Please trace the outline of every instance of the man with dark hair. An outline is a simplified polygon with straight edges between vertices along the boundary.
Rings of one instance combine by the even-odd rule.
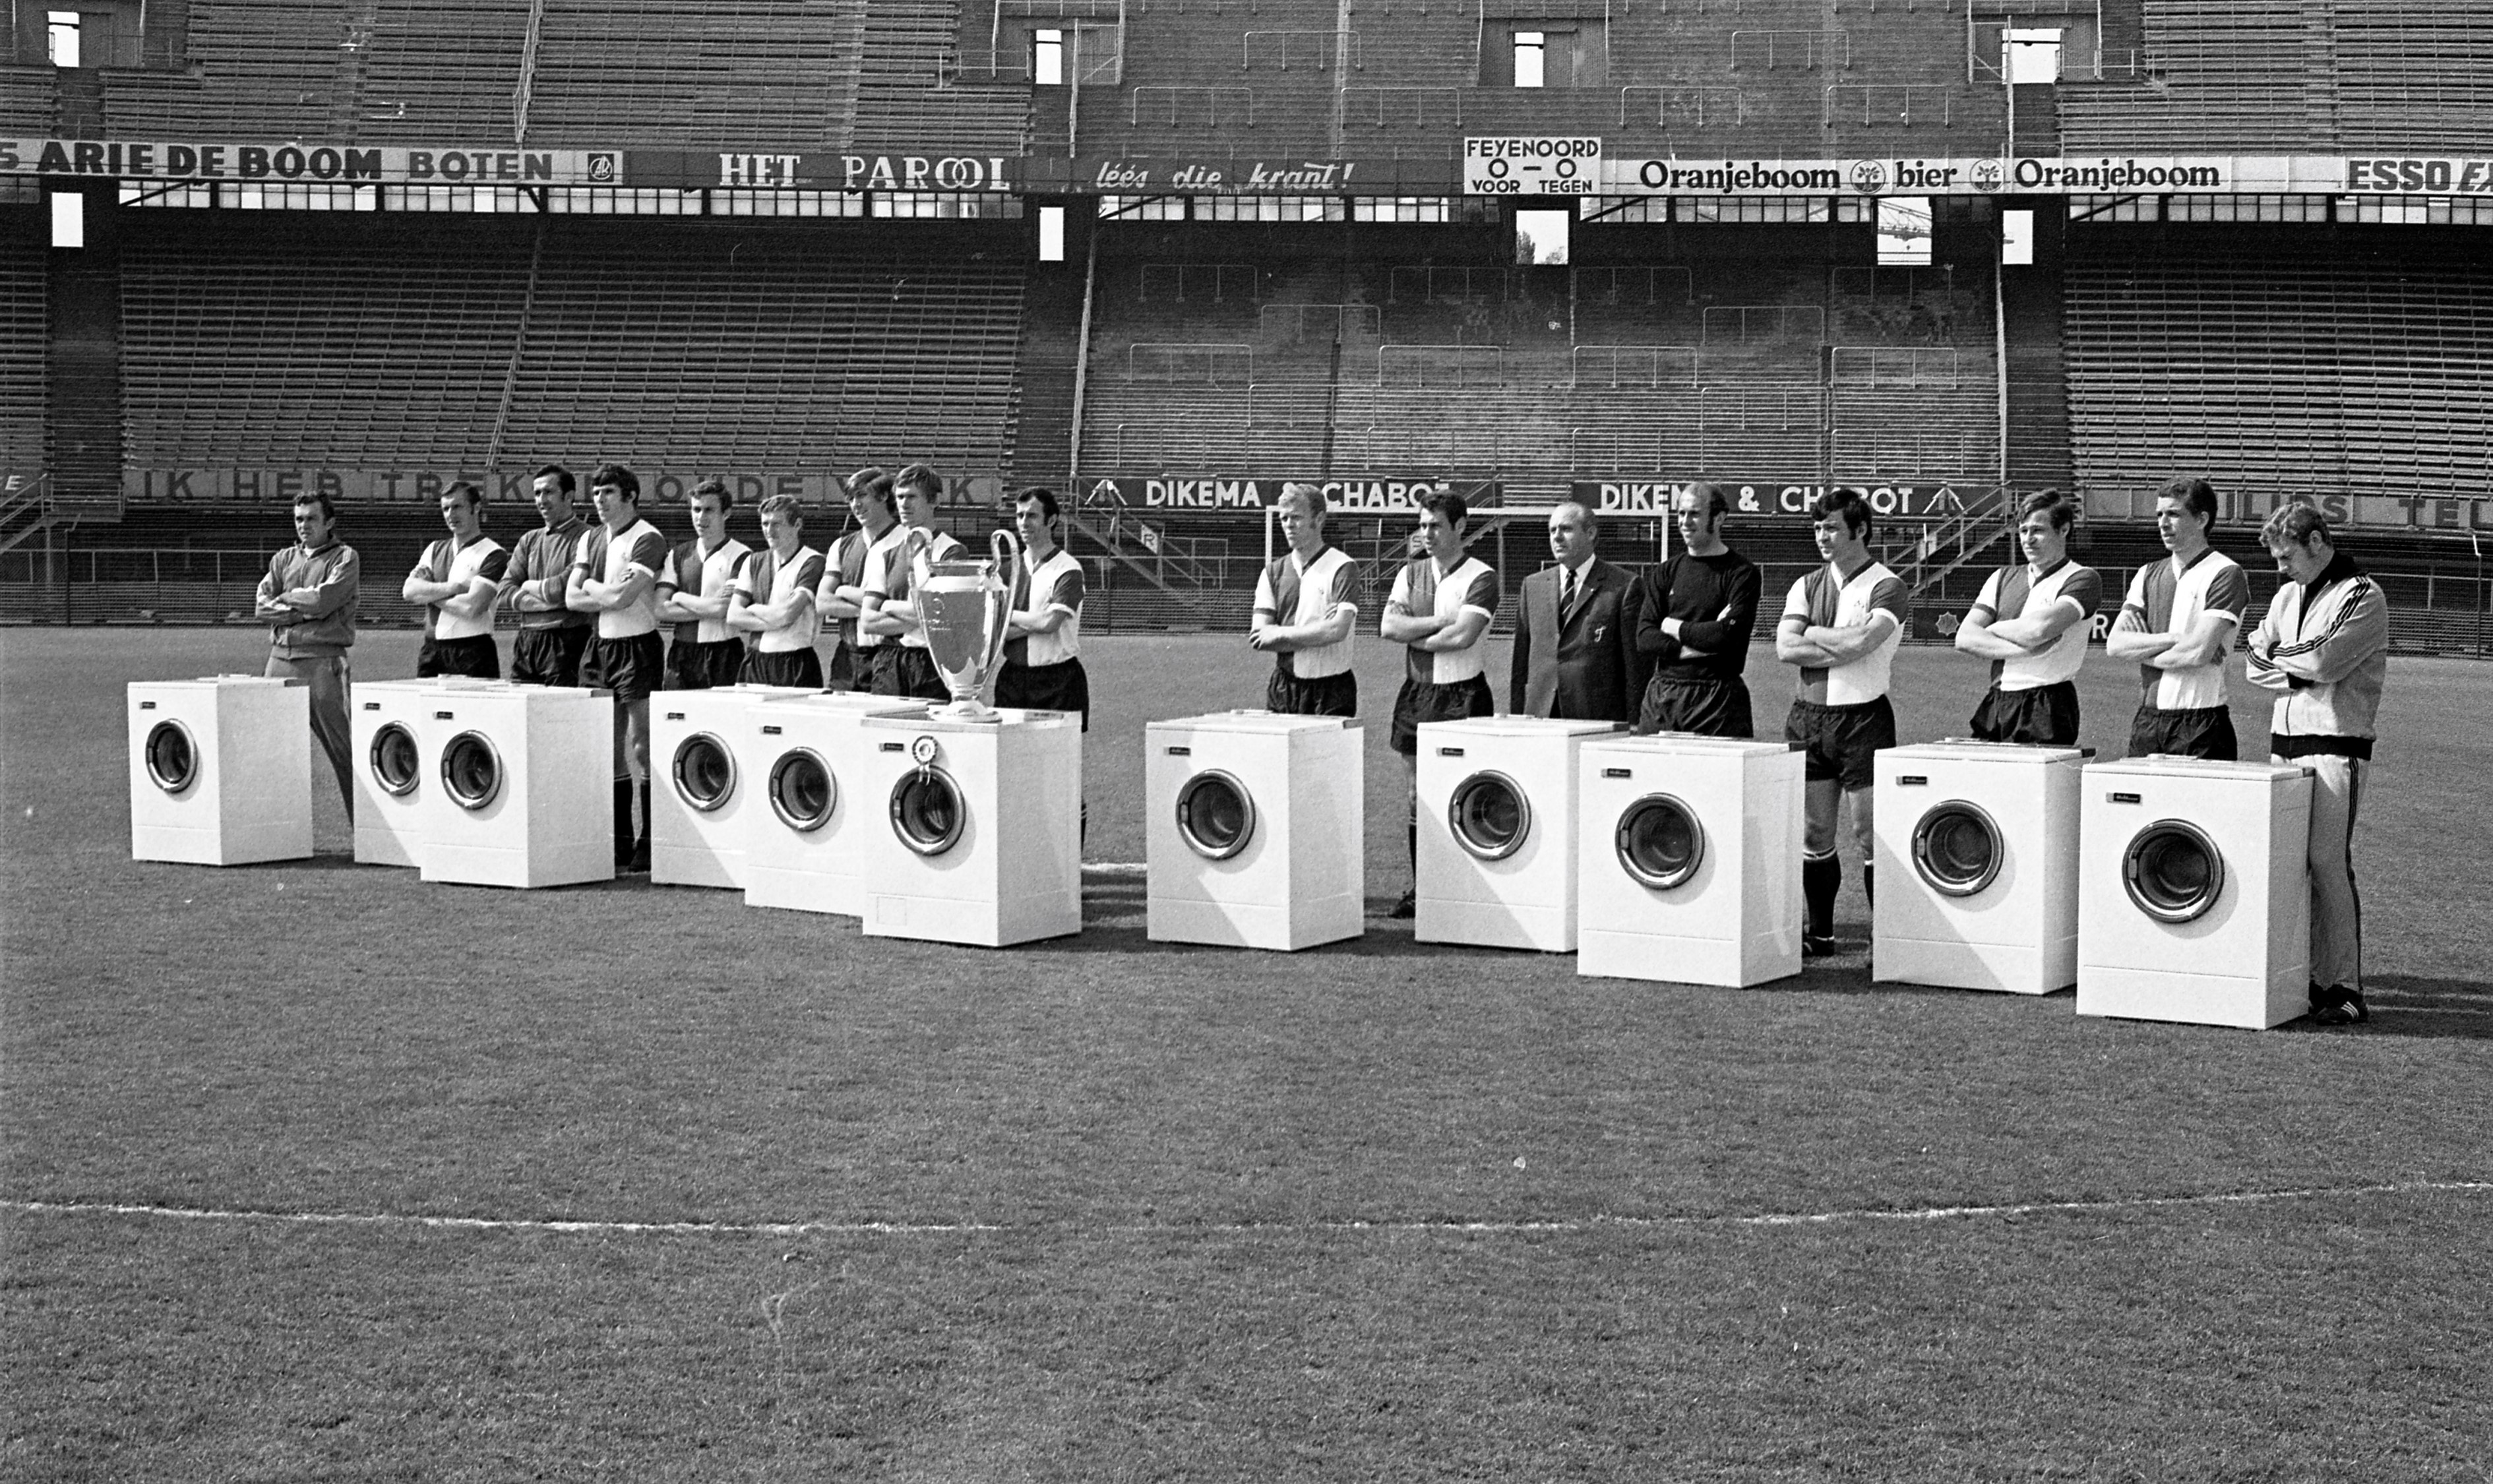
[[[675,626],[667,662],[666,688],[698,689],[736,684],[744,674],[746,643],[727,622],[737,574],[752,550],[729,534],[728,523],[735,499],[724,480],[713,476],[699,481],[690,493],[687,503],[695,537],[674,548],[656,588],[658,619]]]
[[[656,582],[668,560],[664,537],[639,516],[639,478],[626,468],[611,463],[599,466],[589,479],[599,525],[581,541],[566,591],[566,600],[575,610],[594,615],[597,632],[583,651],[579,684],[612,690],[618,712],[614,764],[616,852],[617,871],[646,871],[648,863],[647,797],[650,695],[661,683],[665,660],[656,606]],[[634,830],[636,792],[643,831]]]
[[[296,496],[290,508],[297,542],[274,555],[255,593],[255,616],[271,626],[271,646],[264,675],[302,680],[309,689],[310,724],[315,738],[332,764],[350,824],[355,811],[348,710],[350,681],[347,651],[354,643],[359,581],[358,555],[335,536],[335,507],[326,495],[308,493]]]
[[[833,650],[825,670],[827,686],[836,690],[873,690],[857,619],[862,599],[862,583],[871,552],[898,524],[893,495],[888,480],[878,469],[863,469],[845,487],[850,512],[858,529],[845,533],[826,549],[824,577],[816,598],[816,609],[833,638]]]
[[[758,509],[766,548],[750,556],[736,579],[728,625],[757,639],[743,677],[754,684],[822,688],[823,675],[815,644],[819,626],[813,600],[826,569],[823,554],[802,544],[803,508],[795,496],[775,495],[766,499]]]
[[[2088,622],[2101,602],[2101,580],[2093,569],[2072,562],[2066,553],[2076,503],[2057,490],[2045,490],[2028,497],[2023,503],[2017,534],[2026,561],[1994,571],[1955,635],[1956,649],[1991,661],[1991,684],[1970,720],[1976,740],[2064,746],[2076,744],[2081,712],[2074,679],[2083,664],[2088,640]]]
[[[1821,956],[1835,952],[1834,908],[1843,876],[1837,840],[1840,819],[1848,806],[1855,845],[1861,859],[1865,895],[1875,893],[1873,790],[1876,752],[1898,744],[1890,691],[1891,663],[1908,615],[1903,581],[1871,555],[1873,511],[1858,489],[1832,489],[1811,503],[1814,537],[1827,564],[1807,573],[1790,588],[1776,638],[1778,659],[1797,668],[1796,690],[1785,735],[1806,752],[1803,955]]]
[[[1006,645],[996,690],[996,705],[1019,709],[1080,712],[1087,732],[1089,702],[1087,676],[1080,657],[1080,614],[1086,588],[1081,565],[1058,541],[1059,506],[1054,491],[1037,486],[1020,493],[1014,500],[1015,531],[1023,547],[1022,570],[1016,576]]]
[[[925,464],[910,464],[893,479],[902,530],[899,541],[879,567],[880,587],[868,583],[860,615],[860,630],[880,634],[891,651],[877,673],[876,693],[941,702],[950,701],[950,691],[933,664],[922,621],[911,597],[915,562],[920,555],[929,563],[952,560],[963,550],[958,540],[933,528],[934,513],[943,489],[941,477]]]
[[[1633,722],[1644,684],[1644,663],[1634,643],[1635,617],[1642,604],[1642,585],[1634,575],[1599,556],[1596,521],[1587,506],[1572,500],[1554,507],[1547,524],[1553,564],[1526,577],[1521,587],[1510,666],[1510,710],[1517,715]]]
[[[501,671],[494,635],[495,615],[510,555],[482,532],[484,492],[471,481],[451,482],[440,498],[440,510],[450,535],[430,544],[402,586],[402,598],[425,607],[425,634],[419,652],[416,677],[458,676],[498,680]]]
[[[1353,716],[1357,713],[1357,683],[1352,665],[1356,620],[1357,567],[1343,552],[1326,543],[1327,501],[1319,485],[1292,481],[1283,486],[1276,516],[1289,550],[1266,565],[1259,577],[1252,610],[1249,648],[1277,656],[1265,696],[1266,709],[1278,713]]]
[[[2386,679],[2388,628],[2386,599],[2378,585],[2333,545],[2333,531],[2320,510],[2293,503],[2273,512],[2262,530],[2263,541],[2284,579],[2247,648],[2249,681],[2277,694],[2270,722],[2270,761],[2299,767],[2313,778],[2307,856],[2310,869],[2310,1007],[2320,1024],[2343,1024],[2369,1019],[2361,986],[2359,904],[2351,862],[2351,838],[2377,734],[2376,713]]]
[[[2109,655],[2141,664],[2144,693],[2127,746],[2130,757],[2161,753],[2229,761],[2239,755],[2227,700],[2226,659],[2246,614],[2249,590],[2240,566],[2211,548],[2208,537],[2218,511],[2217,495],[2205,479],[2175,479],[2157,491],[2156,522],[2171,558],[2142,566],[2131,583],[2120,613],[2106,640]]]
[[[576,477],[559,463],[542,467],[532,480],[532,500],[543,526],[521,535],[498,583],[503,611],[517,615],[509,678],[515,682],[569,686],[577,684],[580,657],[594,628],[593,617],[567,606],[567,585],[579,543],[586,533],[588,524],[575,512]]]
[[[1744,674],[1761,591],[1760,568],[1727,545],[1720,531],[1730,501],[1718,485],[1697,483],[1673,493],[1671,513],[1682,546],[1643,586],[1636,624],[1636,646],[1653,666],[1634,729],[1642,734],[1667,731],[1744,739],[1754,737],[1753,708]]]
[[[870,591],[886,591],[893,579],[886,575],[894,563],[905,563],[909,528],[899,520],[896,491],[890,473],[871,465],[855,472],[847,482],[852,509],[866,536],[861,546],[841,545],[833,600],[823,605],[823,612],[840,620],[844,638],[856,651],[850,689],[861,693],[883,693],[883,675],[897,652],[897,638],[864,622]],[[833,580],[832,564],[826,560],[826,583]],[[853,576],[846,565],[853,555],[856,564]]]
[[[1495,614],[1499,593],[1495,572],[1464,550],[1467,504],[1458,495],[1439,491],[1421,498],[1415,539],[1423,551],[1400,569],[1381,620],[1382,638],[1407,646],[1406,676],[1397,695],[1391,723],[1390,745],[1405,759],[1409,775],[1409,848],[1416,881],[1418,726],[1424,723],[1493,714],[1494,705],[1481,644]],[[1394,918],[1416,916],[1416,885],[1392,908]]]

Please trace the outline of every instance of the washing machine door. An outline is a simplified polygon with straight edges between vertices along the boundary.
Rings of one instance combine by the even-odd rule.
[[[413,794],[418,786],[420,774],[420,753],[412,731],[404,723],[392,721],[384,724],[374,733],[368,751],[367,766],[375,785],[388,796],[403,798]]]
[[[906,847],[922,857],[941,856],[956,845],[967,824],[967,803],[954,780],[942,769],[928,765],[905,774],[896,783],[889,799],[889,816],[894,833]]]
[[[1916,824],[1911,840],[1911,857],[1915,870],[1932,889],[1946,896],[1965,897],[1980,893],[1995,881],[2006,858],[2006,845],[1998,828],[1988,812],[1969,801],[1949,800],[1927,810]]]
[[[835,776],[821,753],[806,747],[791,747],[774,760],[768,777],[768,796],[773,813],[792,830],[811,833],[826,825],[837,809],[838,790]],[[684,749],[679,748],[676,763],[677,789],[684,789]],[[733,760],[726,762],[729,772],[728,791],[733,789]],[[723,803],[727,795],[720,794],[717,803]],[[695,807],[717,807],[714,803]]]
[[[1621,813],[1614,834],[1615,854],[1623,869],[1635,880],[1656,891],[1672,891],[1696,877],[1705,854],[1705,833],[1695,811],[1681,800],[1666,794],[1651,794],[1635,801]]]
[[[475,811],[484,809],[497,798],[503,781],[503,764],[490,738],[471,730],[453,737],[444,748],[441,765],[442,781],[447,796],[464,810]]]
[[[1246,849],[1253,837],[1257,821],[1252,796],[1238,777],[1220,770],[1207,770],[1190,776],[1180,789],[1175,803],[1176,822],[1181,835],[1187,847],[1202,857],[1216,861],[1231,859]]]
[[[672,775],[675,788],[681,802],[699,812],[712,812],[725,805],[735,795],[737,783],[737,771],[733,750],[715,734],[705,732],[693,734],[678,743],[672,761]]]
[[[1468,854],[1482,861],[1499,861],[1515,854],[1530,834],[1533,817],[1525,792],[1511,776],[1494,771],[1483,771],[1467,776],[1454,789],[1449,802],[1449,823],[1457,844]]]
[[[157,721],[147,734],[142,746],[143,763],[151,782],[168,795],[180,795],[192,787],[202,770],[193,735],[182,722],[168,718]]]
[[[2211,909],[2222,895],[2226,877],[2223,857],[2212,839],[2198,826],[2180,819],[2164,819],[2146,826],[2129,842],[2122,859],[2122,882],[2132,901],[2152,919],[2175,924],[2192,922]]]

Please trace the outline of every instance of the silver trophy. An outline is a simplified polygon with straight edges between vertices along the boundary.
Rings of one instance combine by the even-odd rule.
[[[1011,532],[998,530],[991,535],[989,559],[929,560],[926,546],[919,545],[912,558],[916,607],[932,661],[954,699],[934,713],[967,720],[993,721],[1000,714],[989,705],[1009,633],[1012,593],[1022,551]]]

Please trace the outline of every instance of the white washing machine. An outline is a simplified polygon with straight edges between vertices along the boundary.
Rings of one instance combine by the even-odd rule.
[[[650,874],[653,884],[743,890],[750,810],[757,807],[766,774],[755,769],[760,734],[748,724],[754,703],[769,698],[817,694],[811,688],[737,684],[707,689],[659,691],[650,698]]]
[[[751,798],[744,811],[744,902],[751,906],[858,916],[864,911],[860,889],[865,834],[882,829],[882,803],[862,791],[863,745],[858,729],[863,717],[880,712],[921,714],[925,705],[896,697],[836,691],[749,701],[744,715]]]
[[[1620,731],[1608,722],[1507,715],[1427,723],[1418,728],[1417,781],[1416,940],[1566,953],[1577,949],[1577,839],[1579,757],[1588,741]]]
[[[420,864],[419,801],[427,789],[430,769],[419,740],[427,698],[441,691],[505,687],[506,682],[469,678],[434,678],[357,682],[351,687],[349,704],[350,754],[355,787],[354,860],[360,863],[412,867]]]
[[[2300,769],[2255,763],[2225,763],[2158,755],[2088,766],[2083,771],[2077,1014],[2266,1029],[2296,1017],[2308,1010],[2308,839],[2311,782]]]
[[[1244,711],[1153,722],[1146,733],[1147,934],[1153,940],[1292,951],[1359,936],[1364,932],[1364,730],[1349,719]]]
[[[1877,752],[1875,778],[1875,857],[1879,887],[1873,910],[1873,980],[2030,994],[2052,993],[2076,983],[2080,794],[2087,752],[2082,749],[1949,740]]]
[[[498,685],[447,688],[431,694],[420,712],[417,741],[426,771],[416,808],[419,877],[429,882],[540,889],[614,878],[613,763],[616,706],[608,692],[572,687]]]
[[[1591,740],[1582,746],[1579,760],[1578,974],[1743,987],[1801,973],[1801,868],[1804,829],[1804,755],[1783,743],[1668,734]]]
[[[221,865],[310,858],[313,844],[309,688],[295,680],[225,675],[195,680],[131,682],[127,689],[133,860]]]
[[[1081,717],[1071,712],[1003,710],[997,721],[970,721],[937,715],[923,709],[912,714],[867,716],[858,728],[864,746],[858,812],[880,816],[863,833],[864,933],[996,947],[1077,933],[1080,927]]]

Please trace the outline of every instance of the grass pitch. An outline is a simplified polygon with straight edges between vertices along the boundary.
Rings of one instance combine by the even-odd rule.
[[[1003,953],[862,939],[854,926],[638,883],[535,894],[443,887],[346,863],[344,816],[321,791],[318,862],[220,872],[127,860],[122,682],[257,666],[253,632],[0,631],[0,1001],[1,1475],[12,1478],[1265,1479],[1407,1478],[2478,1479],[2493,1455],[2489,967],[2492,669],[2438,660],[2393,663],[2375,783],[2358,834],[2377,1022],[2349,1032],[2263,1034],[2074,1019],[2068,1003],[1869,985],[1862,954],[1751,992],[1577,979],[1572,959],[1414,945],[1403,924],[1299,956],[1171,947],[1144,939],[1140,879],[1095,873],[1081,938]],[[1091,858],[1137,862],[1144,720],[1255,702],[1262,664],[1228,639],[1095,640]],[[1980,668],[1944,651],[1907,650],[1897,667],[1905,737],[1961,731]],[[1402,887],[1400,768],[1370,731],[1369,893],[1381,902]],[[2100,656],[2085,681],[2090,743],[2115,754],[2134,691]],[[366,638],[358,677],[405,674],[412,637]],[[1367,645],[1363,710],[1383,715],[1396,656]],[[1770,729],[1785,688],[1765,658],[1750,676]]]

